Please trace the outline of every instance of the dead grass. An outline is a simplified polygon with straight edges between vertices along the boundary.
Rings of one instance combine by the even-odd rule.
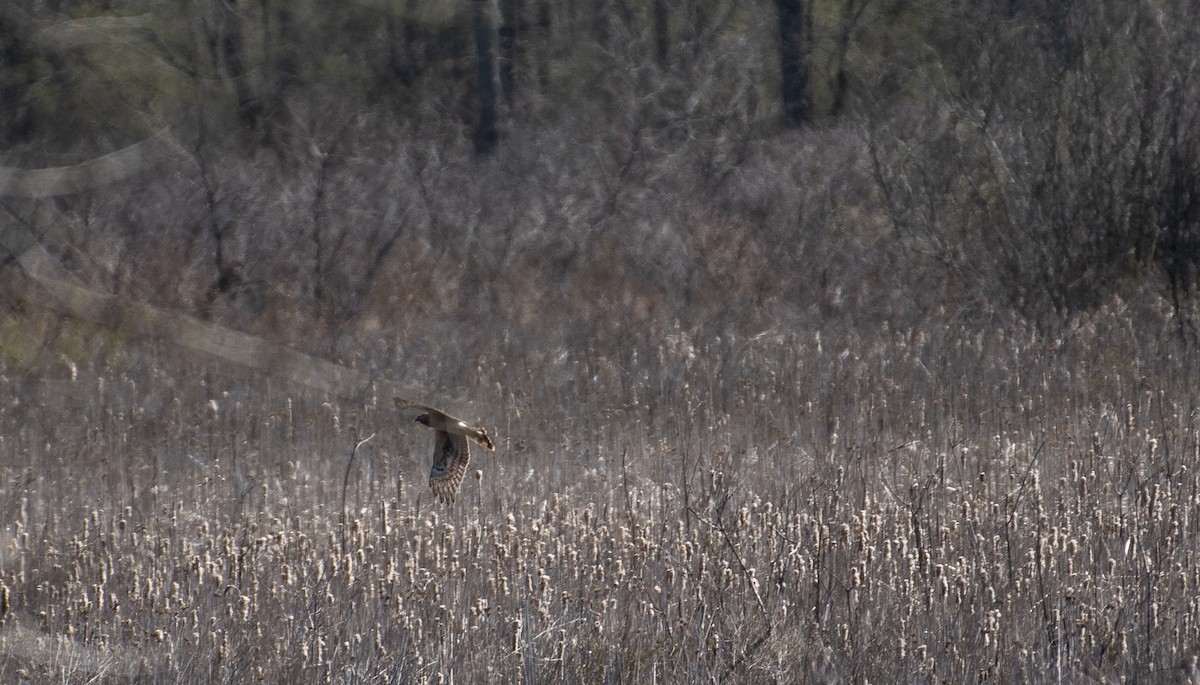
[[[970,326],[944,319],[914,330],[767,334],[700,341],[678,332],[657,349],[537,350],[478,364],[477,402],[467,408],[502,437],[498,456],[480,455],[457,506],[437,507],[426,489],[427,436],[395,426],[387,398],[342,404],[183,359],[148,343],[131,343],[120,359],[86,367],[75,381],[33,386],[6,375],[3,415],[0,580],[9,601],[0,630],[0,680],[83,682],[737,681],[743,682],[1182,680],[1200,642],[1200,462],[1193,365],[1162,314],[1115,303],[1049,337],[1014,319]],[[353,445],[375,433],[356,453],[344,494],[343,479]]]

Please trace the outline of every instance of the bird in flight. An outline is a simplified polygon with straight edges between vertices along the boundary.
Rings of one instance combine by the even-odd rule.
[[[483,427],[474,427],[437,409],[395,397],[394,401],[398,409],[405,413],[416,412],[415,421],[435,430],[433,466],[430,475],[430,486],[438,499],[445,503],[452,503],[465,477],[470,458],[468,440],[494,452],[495,445]]]

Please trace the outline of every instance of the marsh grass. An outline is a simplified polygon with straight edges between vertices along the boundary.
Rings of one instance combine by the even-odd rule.
[[[1181,680],[1200,645],[1200,463],[1192,352],[1176,342],[1166,311],[1113,304],[1049,335],[1014,319],[969,325],[946,320],[907,330],[788,332],[697,341],[679,332],[654,349],[540,351],[477,366],[469,409],[500,436],[498,453],[477,455],[457,505],[436,506],[426,486],[428,436],[395,424],[388,397],[340,402],[176,355],[154,343],[133,340],[122,355],[84,364],[76,379],[31,385],[15,375],[5,376],[0,509],[6,524],[0,544],[0,680],[73,682],[807,682]]]

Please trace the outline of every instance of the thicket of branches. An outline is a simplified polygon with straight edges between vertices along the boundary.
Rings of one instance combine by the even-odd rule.
[[[169,151],[140,173],[82,191],[34,199],[10,196],[8,221],[29,222],[90,283],[259,330],[289,323],[280,333],[373,322],[402,327],[421,317],[496,313],[504,325],[585,318],[596,328],[681,326],[704,331],[843,309],[872,316],[921,316],[909,292],[932,292],[976,311],[1012,307],[1043,321],[1093,307],[1114,293],[1166,293],[1184,322],[1197,259],[1195,181],[1198,177],[1194,21],[1187,3],[1104,3],[1069,9],[1032,2],[967,3],[872,0],[802,4],[810,112],[800,128],[781,127],[779,13],[775,4],[668,2],[557,3],[506,1],[474,3],[353,3],[343,6],[201,2],[179,13],[154,3],[10,3],[0,15],[3,129],[9,167],[54,167],[80,161],[155,134]],[[476,155],[482,81],[498,87],[498,146],[485,156]],[[494,79],[480,79],[478,31],[493,32]],[[51,222],[37,212],[49,203],[59,212]]]

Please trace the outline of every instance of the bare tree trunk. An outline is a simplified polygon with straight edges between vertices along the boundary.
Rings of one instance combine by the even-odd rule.
[[[660,66],[666,65],[669,58],[670,34],[669,11],[668,0],[653,0],[653,13],[654,33],[657,59]]]
[[[531,32],[529,47],[532,54],[531,63],[532,74],[540,93],[545,93],[549,89],[550,81],[550,64],[556,52],[554,42],[551,0],[535,0],[536,5],[533,30]]]
[[[33,128],[33,122],[28,113],[28,109],[19,105],[18,89],[10,78],[0,78],[0,121],[4,121],[5,125],[0,127],[0,143],[7,145],[25,138]],[[27,57],[24,53],[23,39],[16,21],[0,14],[0,75],[7,76],[11,69],[26,62]]]
[[[612,12],[611,3],[606,0],[596,0],[593,5],[592,10],[592,22],[594,41],[604,49],[608,46],[610,38],[610,16]]]
[[[501,93],[506,102],[511,103],[515,94],[516,82],[522,66],[522,55],[524,51],[526,38],[523,34],[524,24],[524,0],[502,0],[502,21],[498,36],[500,60],[499,70]]]
[[[778,13],[780,45],[781,97],[785,118],[790,124],[797,125],[806,123],[810,116],[808,100],[809,81],[807,17],[805,10],[804,0],[775,0]]]
[[[237,6],[236,0],[223,0],[214,4],[220,18],[219,41],[218,48],[221,62],[226,70],[225,76],[232,82],[237,102],[237,111],[242,124],[251,129],[257,128],[263,109],[262,103],[249,82],[249,75],[246,65],[245,49],[243,33],[243,18]]]
[[[279,109],[286,94],[296,83],[298,70],[297,43],[295,21],[293,11],[288,2],[283,2],[278,7],[276,14],[278,41],[278,46],[275,52],[272,65],[275,75],[273,106]]]
[[[490,155],[494,150],[498,140],[497,130],[499,90],[496,53],[496,28],[495,19],[496,13],[495,0],[475,0],[475,31],[477,82],[479,116],[476,128],[475,141],[475,153],[481,156]]]
[[[843,7],[839,30],[832,58],[834,77],[832,87],[833,95],[831,108],[831,115],[836,116],[841,114],[845,107],[849,84],[847,61],[852,34],[857,27],[870,0],[849,0]]]

